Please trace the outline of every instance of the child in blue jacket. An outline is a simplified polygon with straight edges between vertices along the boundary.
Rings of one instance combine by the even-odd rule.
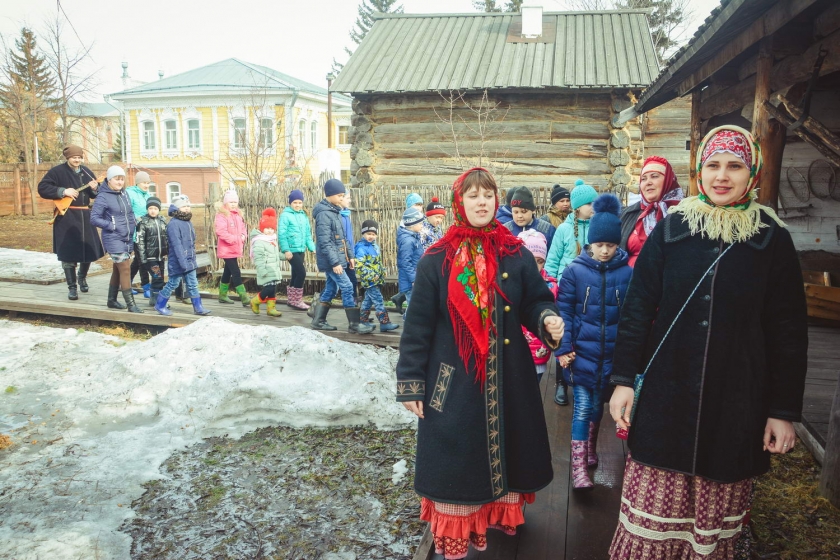
[[[416,275],[417,265],[424,252],[420,233],[423,228],[424,213],[417,208],[409,207],[404,211],[402,221],[397,231],[397,249],[398,283],[399,292],[405,295],[406,305],[410,305],[411,295]]]
[[[361,323],[371,323],[370,316],[371,307],[375,309],[377,318],[380,324],[380,331],[385,332],[397,329],[399,325],[392,323],[385,309],[384,303],[380,288],[385,282],[385,269],[383,265],[380,249],[376,242],[378,234],[378,223],[370,219],[364,221],[361,228],[362,238],[355,246],[354,251],[356,262],[357,277],[360,284],[365,290],[365,295],[361,307]]]
[[[567,383],[574,387],[574,407],[572,427],[572,449],[573,489],[593,488],[593,484],[588,475],[586,467],[598,465],[596,446],[600,420],[603,414],[604,391],[609,385],[621,305],[628,287],[632,271],[628,264],[629,255],[618,247],[621,240],[620,203],[614,195],[604,193],[592,203],[596,213],[590,220],[587,246],[565,269],[560,280],[558,306],[567,328],[562,341],[556,352]]]

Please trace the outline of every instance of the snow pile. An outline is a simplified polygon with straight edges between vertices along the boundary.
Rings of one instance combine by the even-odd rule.
[[[65,276],[61,264],[53,253],[45,253],[16,249],[0,248],[0,268],[3,278],[21,280],[44,280],[49,281],[64,280]],[[91,263],[89,274],[101,271],[101,266],[95,263]]]
[[[394,370],[397,352],[343,342],[308,329],[239,325],[220,318],[204,318],[183,329],[172,329],[145,342],[126,342],[110,336],[0,321],[0,338],[3,342],[0,366],[0,433],[9,434],[16,445],[0,453],[0,540],[6,553],[15,558],[128,558],[129,538],[116,530],[132,513],[129,504],[143,493],[141,483],[160,477],[159,466],[174,451],[209,436],[227,434],[236,436],[265,425],[320,426],[373,424],[382,429],[411,426],[414,417],[394,400]]]
[[[392,470],[393,470],[392,481],[393,484],[399,484],[405,477],[408,471],[407,462],[404,458],[393,465]]]

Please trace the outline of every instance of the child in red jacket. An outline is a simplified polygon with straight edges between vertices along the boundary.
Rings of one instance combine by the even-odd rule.
[[[558,284],[557,280],[549,276],[544,268],[547,252],[547,240],[543,234],[534,229],[522,231],[518,236],[524,243],[526,248],[533,254],[539,269],[549,288],[556,300],[558,293]],[[521,328],[530,348],[536,369],[538,385],[547,368],[547,364],[553,352],[544,345],[539,338],[524,327]]]

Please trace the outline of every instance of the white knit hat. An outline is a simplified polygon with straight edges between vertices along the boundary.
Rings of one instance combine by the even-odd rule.
[[[110,181],[113,177],[121,176],[125,177],[126,174],[122,167],[115,165],[109,167],[107,171],[106,178]]]

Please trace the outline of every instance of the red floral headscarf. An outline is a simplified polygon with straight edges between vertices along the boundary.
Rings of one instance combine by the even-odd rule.
[[[760,147],[751,134],[744,129],[733,125],[725,125],[711,130],[706,136],[698,148],[698,155],[697,182],[700,193],[699,198],[708,204],[714,206],[714,203],[710,200],[702,183],[702,169],[705,162],[715,154],[724,153],[729,153],[739,158],[750,170],[750,179],[745,193],[739,200],[727,206],[743,210],[748,207],[752,197],[752,193],[759,181],[763,164],[763,159]]]
[[[669,208],[678,204],[684,198],[684,194],[673,169],[668,160],[659,156],[651,156],[645,160],[640,177],[641,211],[637,219],[637,223],[641,222],[645,236],[649,236],[656,225],[668,212]],[[641,176],[650,171],[657,171],[665,177],[663,189],[658,199],[649,201],[645,199],[644,195],[641,191]]]
[[[495,219],[483,227],[474,227],[466,216],[461,188],[464,181],[472,172],[481,171],[489,173],[486,169],[477,167],[462,174],[453,185],[453,202],[454,222],[442,239],[429,248],[430,253],[445,251],[446,255],[443,267],[444,276],[448,275],[448,306],[459,355],[468,371],[472,362],[476,370],[476,381],[483,387],[486,380],[486,370],[491,329],[495,329],[492,319],[494,301],[497,293],[505,297],[497,283],[497,276],[500,258],[518,253],[523,243]],[[494,216],[498,206],[498,198],[492,210]]]

